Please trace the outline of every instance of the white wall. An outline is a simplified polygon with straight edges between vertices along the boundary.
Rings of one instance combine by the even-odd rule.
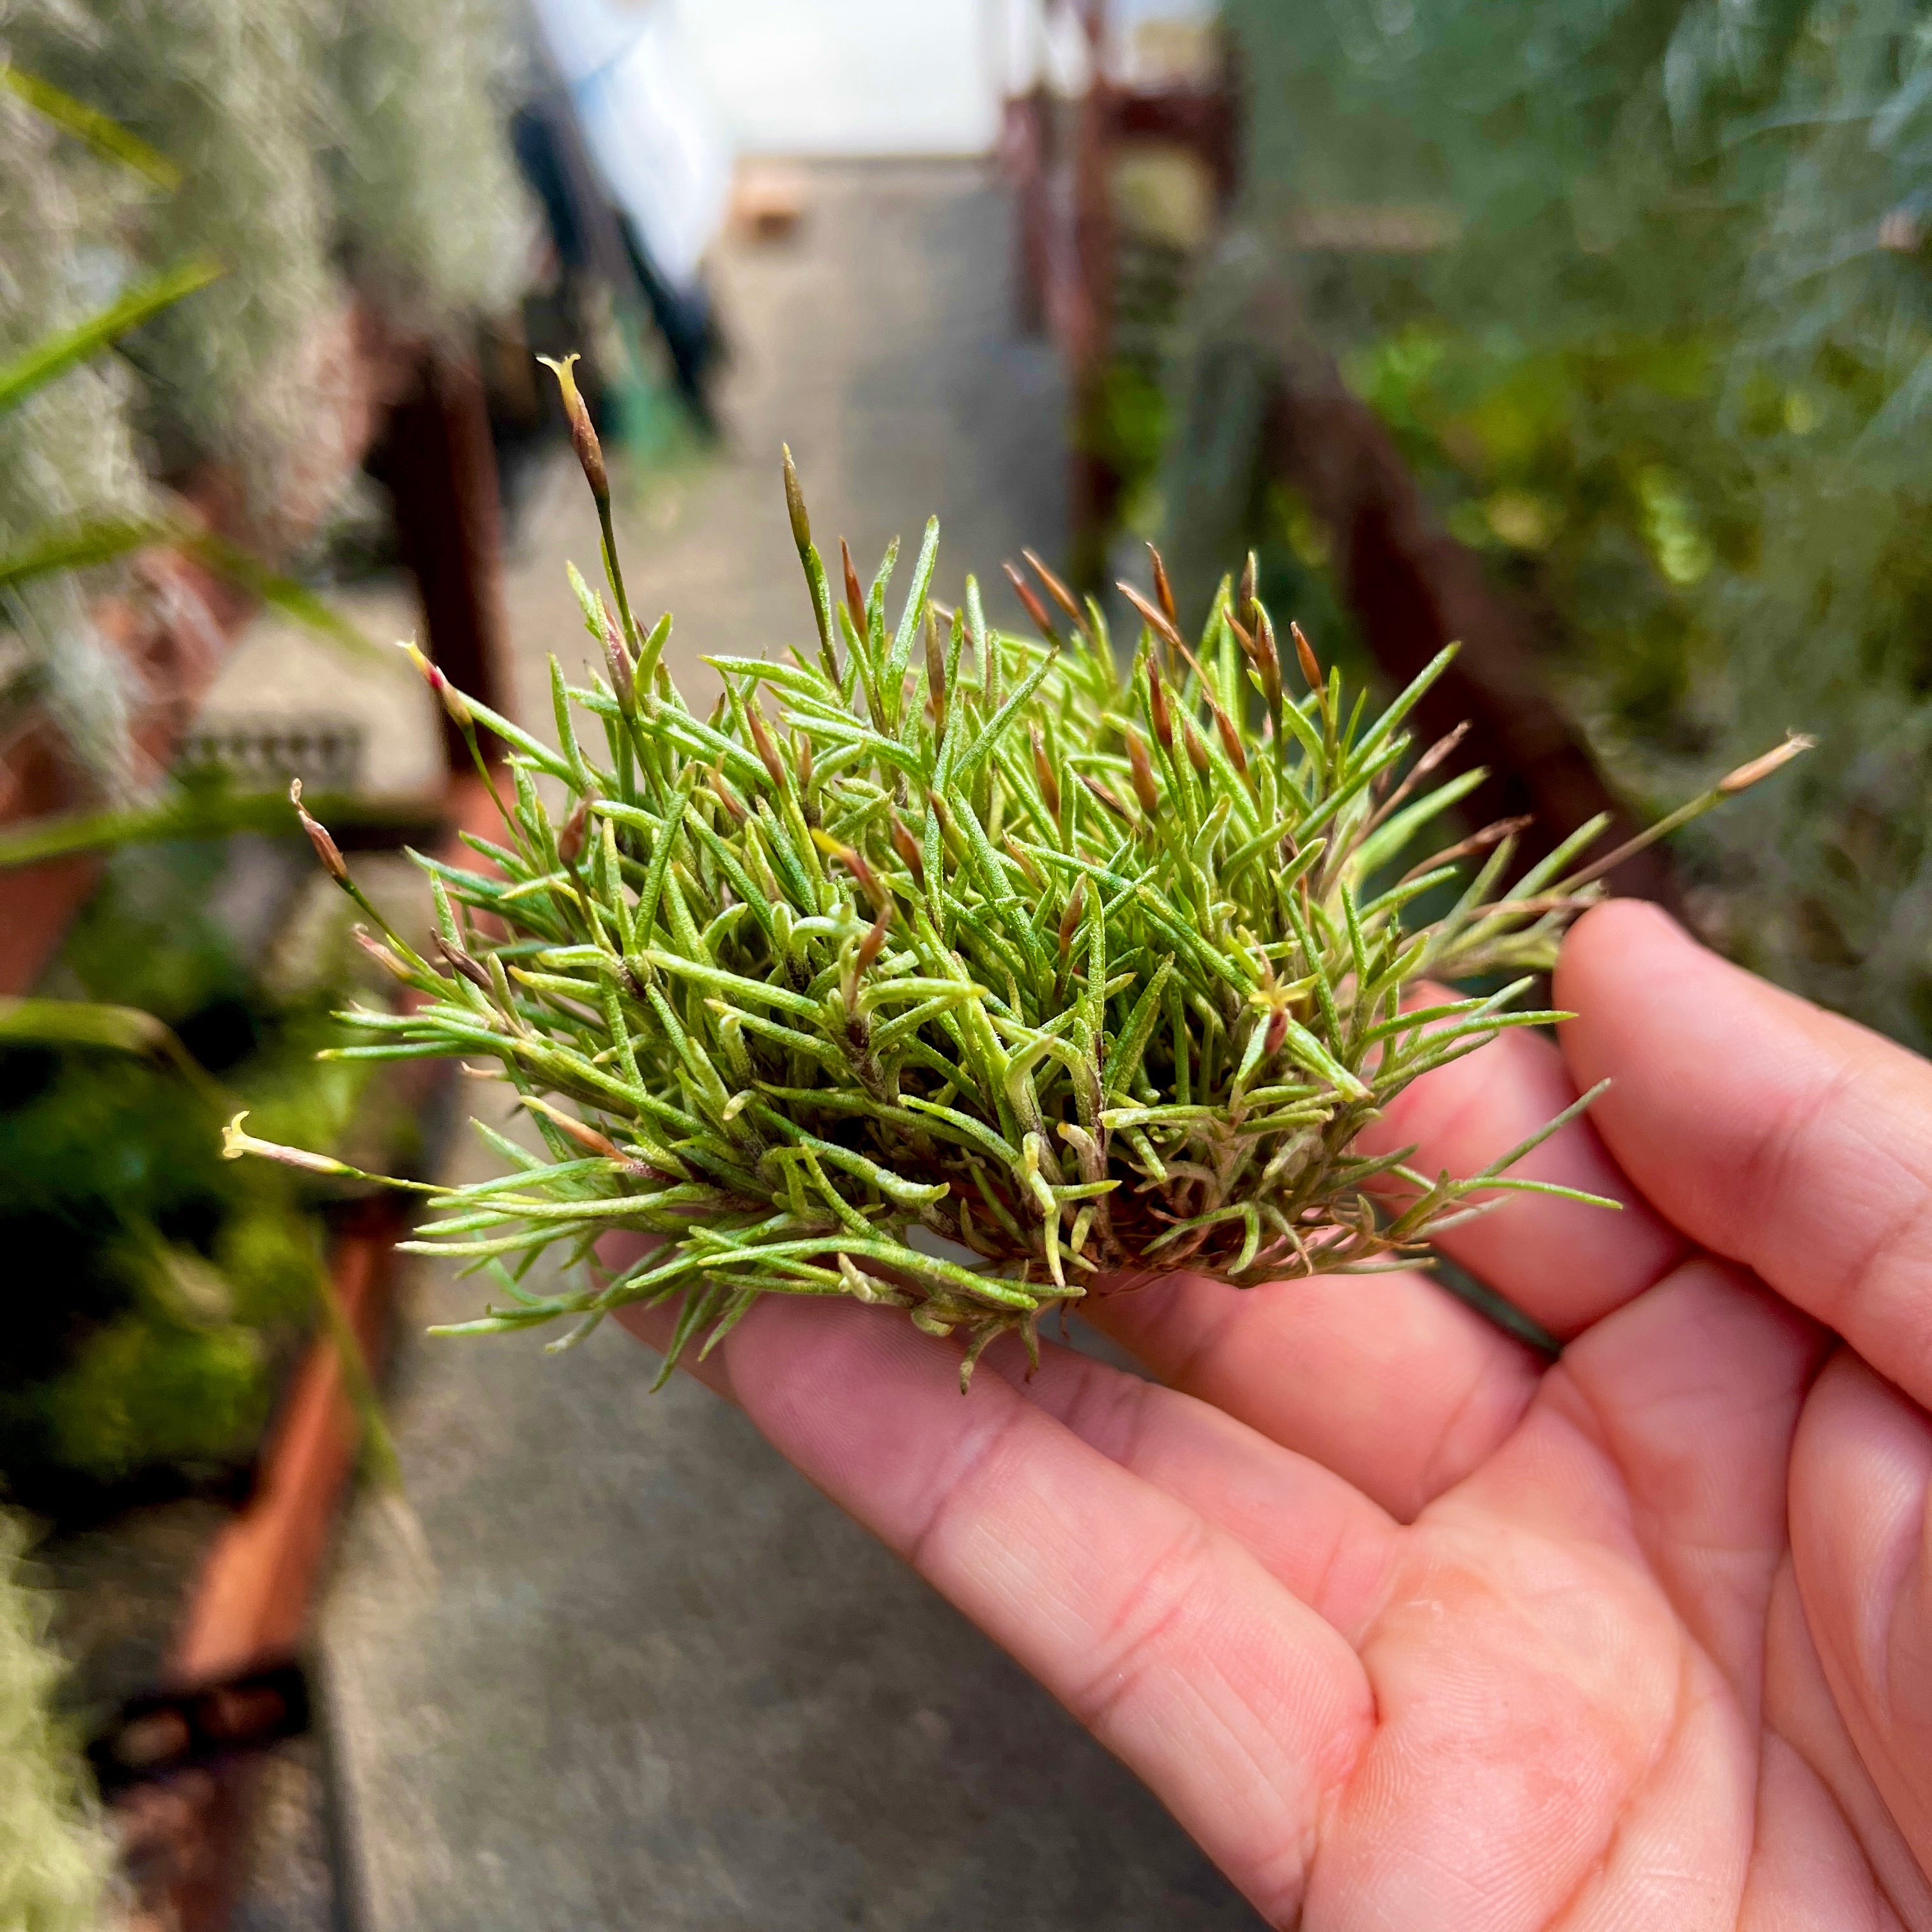
[[[1000,9],[994,0],[676,0],[683,34],[728,134],[742,153],[801,154],[969,154],[986,152],[997,137],[1001,58]]]

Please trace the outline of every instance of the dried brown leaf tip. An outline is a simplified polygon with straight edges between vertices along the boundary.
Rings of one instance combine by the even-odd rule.
[[[896,812],[891,820],[891,840],[896,854],[912,875],[915,888],[922,886],[924,880],[924,861],[920,847]]]
[[[1322,668],[1312,646],[1298,623],[1292,622],[1290,628],[1302,675],[1312,691],[1320,691],[1324,682]]]
[[[1015,592],[1041,636],[1057,646],[1059,641],[1059,632],[1038,596],[1015,566],[1008,561],[1002,566]]]
[[[857,572],[840,558],[854,640],[846,661],[714,657],[726,694],[706,722],[662,680],[646,705],[556,682],[556,746],[505,726],[515,797],[496,868],[433,868],[442,971],[386,931],[371,952],[430,997],[412,1012],[358,1011],[358,1052],[492,1062],[540,1119],[553,1157],[504,1180],[426,1190],[435,1211],[412,1245],[485,1272],[500,1290],[466,1332],[590,1322],[626,1303],[676,1308],[674,1354],[717,1342],[765,1295],[842,1296],[896,1308],[970,1367],[1001,1335],[1031,1346],[1040,1318],[1120,1276],[1187,1270],[1234,1283],[1382,1268],[1424,1258],[1433,1229],[1510,1189],[1510,1162],[1456,1180],[1359,1152],[1356,1135],[1412,1081],[1544,1014],[1520,1003],[1626,847],[1592,860],[1594,827],[1520,869],[1514,820],[1467,829],[1452,736],[1418,758],[1407,728],[1446,653],[1378,716],[1342,702],[1298,629],[1290,633],[1311,688],[1292,701],[1280,692],[1280,652],[1249,570],[1191,640],[1180,632],[1163,567],[1129,605],[1168,652],[1116,652],[1102,614],[1061,635],[1041,596],[1013,572],[1038,638],[982,626],[970,588],[955,638],[932,599],[937,534],[893,600],[890,556],[857,621]],[[1730,772],[1642,836],[1652,838],[1778,770],[1796,741]],[[787,463],[788,504],[814,611],[832,608],[794,469]],[[611,1228],[653,1237],[650,1252],[613,1276],[573,1270]],[[327,831],[302,814],[322,863],[355,892]],[[230,1150],[338,1168],[239,1133]],[[1028,556],[1048,600],[1070,620],[1073,599]],[[1471,990],[1406,998],[1421,979]]]
[[[788,517],[794,544],[802,560],[812,546],[809,518],[796,464],[788,445],[782,446],[782,459]]]
[[[361,951],[393,977],[406,982],[412,978],[410,970],[392,950],[374,938],[367,928],[359,924],[352,928],[352,936]]]
[[[1085,633],[1090,628],[1087,614],[1067,585],[1047,566],[1036,552],[1030,548],[1022,550],[1022,556],[1054,602],[1064,612],[1076,628]]]
[[[1063,961],[1068,956],[1076,934],[1084,916],[1086,894],[1084,880],[1076,883],[1073,892],[1069,896],[1060,920],[1057,934],[1058,950]]]
[[[460,728],[469,729],[473,726],[473,715],[465,697],[451,684],[442,670],[426,656],[413,639],[398,640],[398,647],[404,651],[452,722]]]
[[[1150,541],[1147,545],[1153,576],[1156,599],[1169,626],[1178,636],[1180,619],[1164,562],[1159,550]]]
[[[331,833],[310,814],[302,803],[302,786],[300,779],[291,780],[289,794],[301,826],[326,872],[339,884],[347,884],[350,875],[344,858]]]
[[[1182,716],[1182,728],[1187,758],[1198,776],[1205,778],[1209,775],[1211,766],[1206,744],[1192,718],[1184,712]]]
[[[560,360],[542,356],[537,358],[551,370],[557,382],[572,444],[592,495],[600,506],[608,504],[610,497],[608,478],[600,442],[586,404],[575,381],[573,367],[581,358],[574,352]]]
[[[597,601],[607,674],[615,701],[627,716],[635,708],[635,667],[614,616],[600,596]]]
[[[1134,728],[1129,725],[1124,734],[1132,789],[1144,811],[1150,816],[1160,810],[1161,796],[1144,740]]]
[[[1815,746],[1816,740],[1808,735],[1793,733],[1782,744],[1730,772],[1718,782],[1718,790],[1727,797],[1749,789]]]
[[[848,611],[855,632],[862,635],[868,626],[865,596],[846,541],[842,536],[839,545],[844,589]]]
[[[574,805],[569,817],[558,832],[556,842],[559,856],[566,866],[574,866],[583,854],[586,837],[591,800],[580,797]]]
[[[936,725],[943,728],[946,712],[945,647],[938,614],[928,608],[926,628],[925,664],[932,716]]]
[[[748,710],[748,722],[757,754],[773,788],[782,794],[785,789],[785,770],[759,704],[754,698]]]
[[[1185,648],[1178,629],[1166,614],[1135,587],[1122,579],[1116,586],[1150,630],[1158,638],[1175,649]]]

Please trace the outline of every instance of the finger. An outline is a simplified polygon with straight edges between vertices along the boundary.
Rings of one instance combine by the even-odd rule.
[[[1442,1250],[1559,1338],[1573,1336],[1657,1282],[1684,1252],[1684,1238],[1650,1208],[1606,1151],[1589,1116],[1570,1123],[1510,1170],[1513,1175],[1606,1196],[1624,1204],[1619,1213],[1547,1195],[1520,1194],[1440,1238]],[[1363,1153],[1388,1153],[1413,1142],[1417,1148],[1408,1164],[1432,1178],[1442,1171],[1460,1178],[1480,1172],[1574,1103],[1580,1090],[1555,1043],[1522,1030],[1510,1030],[1476,1052],[1423,1076],[1395,1097],[1358,1140]]]
[[[1543,1384],[1540,1399],[1608,1458],[1628,1495],[1643,1499],[1630,1526],[1644,1557],[1699,1646],[1726,1673],[1748,1712],[1758,1695],[1766,1615],[1775,1572],[1787,1546],[1787,1468],[1796,1420],[1828,1340],[1824,1331],[1742,1270],[1697,1253],[1630,1305],[1614,1312],[1573,1344]],[[1492,1472],[1498,1480],[1548,1484],[1547,1466],[1504,1472],[1503,1458]],[[1517,1498],[1497,1494],[1497,1508],[1510,1513]]]
[[[1345,1633],[1358,1625],[1388,1561],[1391,1518],[1360,1491],[1316,1462],[1286,1450],[1210,1405],[1132,1376],[1067,1348],[1043,1342],[1037,1372],[1030,1373],[1016,1342],[989,1350],[975,1382],[996,1375],[1108,1460],[1161,1490],[1243,1544],[1280,1583]],[[619,1322],[662,1354],[672,1342],[677,1311],[667,1306],[619,1310]],[[721,1396],[735,1402],[724,1350],[704,1358],[697,1347],[687,1349],[682,1366]]]
[[[1042,1683],[1155,1790],[1207,1852],[1274,1922],[1293,1922],[1323,1807],[1356,1761],[1373,1723],[1372,1699],[1357,1658],[1330,1626],[1278,1585],[1233,1539],[1087,1444],[999,1376],[984,1376],[964,1398],[957,1387],[957,1351],[932,1344],[892,1312],[772,1300],[757,1309],[724,1344],[732,1389],[752,1420],[808,1478],[901,1554]]]
[[[1590,912],[1573,932],[1558,965],[1557,998],[1580,1016],[1564,1027],[1563,1046],[1579,1079],[1615,1081],[1594,1113],[1612,1154],[1660,1210],[1694,1240],[1749,1267],[1796,1305],[1834,1329],[1922,1406],[1932,1403],[1932,1298],[1923,1288],[1932,1261],[1932,1067],[1900,1048],[1751,976],[1698,946],[1660,910],[1632,902],[1612,902]]]
[[[1932,1538],[1928,1538],[1928,1500],[1932,1500],[1932,1422],[1865,1364],[1842,1352],[1826,1367],[1812,1394],[1792,1449],[1790,1490],[1792,1558],[1798,1592],[1826,1678],[1862,1760],[1922,1870],[1932,1870]]]
[[[1878,1864],[1848,1819],[1846,1808],[1818,1771],[1780,1730],[1767,1731],[1760,1756],[1756,1798],[1754,1848],[1736,1924],[1750,1932],[1804,1932],[1811,1928],[1865,1928],[1867,1932],[1892,1932],[1922,1920],[1891,1909],[1888,1897],[1904,1900],[1917,1892],[1922,1910],[1931,1904],[1902,1846],[1896,1853],[1900,1882],[1882,1886],[1874,1868]]]
[[[1783,1918],[1766,1915],[1763,1923],[1780,1928],[1932,1926],[1932,1886],[1874,1784],[1846,1728],[1846,1716],[1826,1670],[1789,1561],[1775,1582],[1766,1627],[1763,1712],[1768,1749],[1760,1792],[1759,1856],[1754,1861],[1752,1888],[1776,1898],[1775,1880],[1800,1866],[1805,1882],[1790,1892]],[[1775,1787],[1766,1774],[1780,1742],[1790,1753],[1778,1762]],[[1799,1906],[1807,1891],[1817,1896],[1820,1908],[1807,1916]],[[1745,1913],[1739,1924],[1755,1928],[1760,1922]],[[1772,1799],[1782,1800],[1782,1817],[1770,1808]]]
[[[1420,1274],[1396,1273],[1357,1276],[1324,1276],[1238,1289],[1200,1276],[1180,1275],[1088,1297],[1082,1312],[1170,1386],[1218,1408],[1287,1449],[1316,1460],[1403,1522],[1481,1462],[1516,1426],[1534,1392],[1540,1368],[1535,1356]]]
[[[1043,1346],[1038,1371],[1029,1378],[1018,1346],[992,1350],[980,1373],[995,1372],[1108,1460],[1169,1495],[1244,1545],[1273,1576],[1346,1635],[1357,1630],[1377,1595],[1390,1560],[1394,1522],[1360,1491],[1312,1460],[1288,1450],[1214,1407],[1062,1347]]]

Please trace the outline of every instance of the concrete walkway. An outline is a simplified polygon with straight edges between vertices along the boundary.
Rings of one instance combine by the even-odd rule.
[[[1016,1932],[1250,1926],[1256,1921],[1156,1803],[1015,1667],[774,1456],[737,1416],[687,1382],[648,1395],[652,1358],[608,1328],[574,1354],[548,1360],[537,1338],[404,1344],[393,1401],[407,1482],[435,1566],[426,1576],[372,1509],[353,1521],[322,1622],[320,1673],[346,1857],[346,1918],[368,1932],[598,1932],[598,1928],[812,1932],[851,1927]],[[731,441],[722,455],[636,493],[626,512],[634,601],[678,613],[674,668],[685,678],[702,651],[758,652],[810,634],[776,470],[781,437],[797,453],[822,545],[848,534],[865,575],[893,531],[914,544],[928,508],[946,524],[939,588],[951,600],[970,561],[1004,622],[1019,614],[989,581],[1023,542],[1053,554],[1060,532],[1061,404],[1051,356],[1012,334],[1006,204],[976,169],[925,165],[817,169],[806,224],[792,242],[730,252],[721,281],[738,353],[724,401]],[[584,652],[561,559],[595,560],[595,522],[572,476],[561,472],[537,508],[510,591],[529,717],[547,716],[542,652]],[[425,1268],[412,1284],[406,1331],[474,1310],[478,1291]]]

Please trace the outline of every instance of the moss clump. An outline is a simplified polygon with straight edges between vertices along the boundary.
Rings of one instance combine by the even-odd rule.
[[[1102,615],[1035,566],[1060,617],[1023,584],[1039,638],[995,631],[970,578],[957,611],[932,601],[938,526],[930,524],[896,622],[887,616],[893,553],[865,590],[845,558],[842,598],[827,581],[788,459],[793,527],[810,592],[816,646],[781,660],[718,656],[724,694],[708,718],[688,709],[661,662],[670,620],[641,632],[606,542],[616,613],[578,583],[607,675],[578,688],[553,664],[556,749],[432,680],[466,730],[484,722],[514,748],[506,843],[473,841],[488,871],[427,861],[439,910],[434,964],[396,938],[369,943],[426,1001],[414,1013],[347,1015],[374,1039],[348,1056],[494,1060],[536,1119],[548,1160],[484,1130],[513,1171],[477,1186],[428,1191],[442,1213],[414,1246],[484,1271],[502,1298],[465,1330],[506,1330],[635,1303],[681,1302],[677,1346],[708,1328],[713,1342],[766,1293],[843,1295],[906,1307],[919,1327],[980,1349],[1114,1275],[1193,1270],[1234,1282],[1403,1264],[1444,1226],[1514,1186],[1511,1156],[1461,1180],[1353,1150],[1359,1130],[1410,1080],[1545,1013],[1512,1010],[1615,855],[1578,869],[1595,824],[1512,880],[1513,824],[1431,848],[1474,775],[1435,782],[1448,740],[1412,760],[1404,722],[1438,665],[1373,718],[1293,632],[1301,697],[1288,695],[1274,624],[1248,582],[1222,584],[1197,641],[1180,634],[1160,573],[1132,654],[1118,655]],[[598,1236],[616,1228],[658,1236],[662,1246],[607,1280],[592,1258]],[[592,1267],[583,1287],[537,1297],[521,1277],[555,1247]],[[254,1140],[235,1126],[228,1146],[339,1174],[341,1165]],[[1487,982],[1470,998],[1411,997],[1423,977]],[[579,446],[602,508],[608,498],[587,421]],[[356,892],[325,830],[308,821],[324,862]],[[1731,778],[1667,825],[1749,781]]]
[[[82,1760],[53,1716],[53,1695],[64,1667],[46,1637],[50,1599],[30,1586],[22,1570],[27,1540],[25,1519],[0,1509],[0,1925],[39,1932],[92,1932],[104,1924],[114,1862],[113,1842],[95,1810]]]

